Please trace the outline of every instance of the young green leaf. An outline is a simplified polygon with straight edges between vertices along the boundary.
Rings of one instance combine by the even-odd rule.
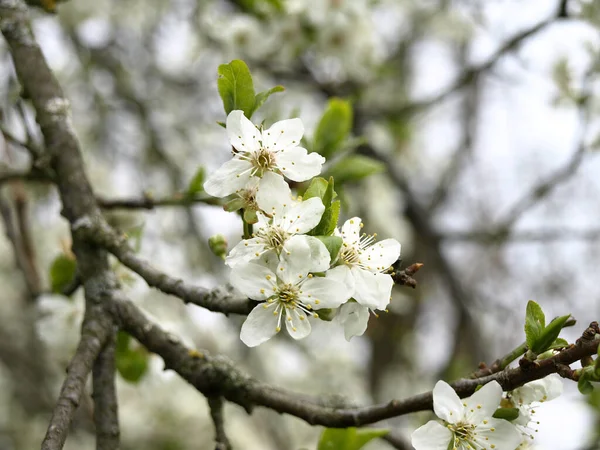
[[[328,170],[328,174],[334,177],[336,181],[340,184],[359,180],[368,176],[385,171],[385,165],[379,161],[362,155],[351,155],[343,158]]]
[[[317,197],[323,199],[328,188],[328,181],[320,177],[316,177],[312,179],[310,184],[306,190],[303,196],[303,200],[307,200],[310,198]]]
[[[117,370],[122,377],[122,378],[131,383],[138,383],[148,370],[149,355],[145,349],[140,348],[133,350],[129,350],[125,352],[115,352],[115,359]]]
[[[389,430],[384,429],[362,428],[359,429],[352,427],[351,428],[341,429],[328,428],[323,431],[318,445],[317,450],[361,450],[370,440],[384,436],[389,433]]]
[[[75,259],[64,254],[59,254],[53,261],[49,270],[49,275],[52,293],[60,293],[68,286],[72,283],[76,275],[76,268],[77,264]]]
[[[227,64],[219,65],[218,72],[219,77],[217,81],[218,91],[223,102],[225,112],[228,114],[234,110],[242,110],[248,119],[251,115],[255,107],[256,97],[253,82],[249,69],[245,62],[241,60],[234,60]]]
[[[594,390],[594,388],[590,381],[593,370],[593,367],[584,368],[580,374],[578,381],[577,387],[581,394],[586,395],[592,393]]]
[[[338,150],[349,135],[352,126],[353,118],[353,113],[351,105],[348,101],[337,98],[332,98],[329,102],[327,107],[317,126],[314,138],[313,150],[328,158]]]
[[[567,340],[561,338],[557,338],[552,344],[549,348],[550,349],[562,349],[568,347],[569,345],[568,341],[565,341]]]
[[[191,197],[204,191],[203,185],[205,180],[205,168],[201,166],[197,171],[194,176],[190,182],[187,190],[187,194]]]
[[[269,89],[261,92],[256,95],[255,99],[255,103],[253,108],[250,114],[250,116],[260,108],[272,94],[285,91],[285,87],[279,85]]]
[[[337,257],[343,242],[342,238],[338,236],[314,236],[318,239],[324,244],[330,255],[332,263]]]
[[[530,300],[527,305],[526,310],[525,326],[524,326],[527,344],[529,349],[535,352],[534,347],[537,347],[536,343],[545,327],[545,316],[540,306],[534,301]]]
[[[543,352],[549,349],[550,347],[558,337],[564,325],[571,316],[569,315],[559,317],[553,320],[544,328],[540,334],[536,339],[533,345],[530,349],[534,352],[538,354]]]

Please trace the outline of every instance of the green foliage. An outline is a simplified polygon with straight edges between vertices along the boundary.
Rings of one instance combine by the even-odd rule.
[[[562,329],[571,316],[567,315],[556,318],[549,323],[547,327],[545,324],[545,315],[541,307],[535,301],[529,301],[526,310],[525,326],[526,342],[529,350],[537,355],[546,351],[556,344],[563,347],[564,340],[556,341]]]
[[[336,228],[340,212],[340,204],[339,200],[334,200],[337,195],[334,189],[334,180],[331,176],[328,182],[321,178],[315,178],[311,183],[305,194],[305,198],[320,197],[325,207],[325,210],[318,225],[307,234],[315,236],[330,236]],[[324,183],[327,183],[326,188]]]
[[[348,137],[352,128],[353,118],[353,113],[352,108],[349,102],[345,100],[337,98],[331,98],[325,111],[319,122],[314,136],[314,140],[312,150],[319,153],[325,157],[328,158],[341,148],[345,141]]]
[[[234,110],[242,110],[247,118],[251,118],[254,112],[260,108],[272,94],[284,91],[283,86],[276,86],[256,95],[252,77],[249,69],[245,62],[241,60],[234,60],[227,64],[220,65],[218,69],[218,76],[217,85],[219,94],[223,102],[225,112],[228,114]],[[225,125],[219,121],[220,126]]]
[[[577,386],[581,394],[585,395],[590,394],[594,391],[594,388],[590,381],[595,381],[594,372],[594,367],[584,367],[581,371]]]
[[[314,236],[318,239],[324,244],[328,251],[330,255],[332,263],[336,259],[341,248],[343,241],[341,237],[337,236]]]
[[[218,91],[222,99],[226,115],[235,110],[242,110],[246,117],[250,118],[254,109],[255,101],[255,91],[251,74],[245,62],[240,60],[234,60],[227,64],[223,64],[218,67],[218,74],[219,76],[217,81]]]
[[[356,181],[376,173],[380,173],[385,171],[385,165],[381,162],[369,157],[360,155],[352,155],[350,156],[346,156],[329,169],[328,174],[333,177],[340,184],[348,182]]]
[[[119,331],[117,335],[115,359],[117,370],[123,379],[134,384],[139,382],[148,370],[149,356],[146,350],[142,347],[132,348],[131,341],[131,337],[123,331]]]
[[[270,96],[274,93],[282,92],[286,89],[282,86],[279,85],[272,88],[262,92],[258,93],[255,98],[255,103],[251,115],[262,106]]]
[[[512,421],[518,418],[519,414],[519,409],[517,408],[499,408],[494,412],[493,416],[494,418],[503,419],[508,421]]]
[[[352,427],[350,428],[342,429],[328,428],[323,431],[318,445],[317,450],[358,450],[364,447],[370,440],[384,436],[390,432],[385,429],[363,428],[359,429]]]
[[[77,264],[75,259],[65,254],[60,254],[52,261],[49,271],[49,275],[52,293],[60,293],[73,282],[76,275]]]
[[[204,191],[203,185],[205,181],[206,175],[206,171],[204,167],[200,167],[197,171],[192,179],[189,184],[187,190],[187,195],[191,196],[195,196],[197,194],[203,193]]]

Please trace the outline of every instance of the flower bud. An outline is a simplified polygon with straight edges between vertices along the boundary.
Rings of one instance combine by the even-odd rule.
[[[225,259],[228,249],[228,244],[225,237],[221,234],[217,234],[209,238],[208,242],[210,250],[217,256],[223,259]]]

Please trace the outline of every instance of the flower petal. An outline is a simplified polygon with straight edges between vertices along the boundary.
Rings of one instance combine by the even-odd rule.
[[[393,285],[393,280],[390,275],[381,273],[374,273],[356,266],[352,266],[350,270],[355,280],[355,289],[353,297],[362,305],[372,309],[385,309],[390,301],[391,292]]]
[[[285,214],[281,217],[277,221],[283,229],[293,234],[303,234],[311,230],[318,225],[325,209],[321,199],[316,196],[305,201],[298,202],[285,212]]]
[[[341,230],[341,234],[344,242],[350,245],[354,246],[358,246],[360,238],[360,225],[362,221],[360,217],[353,217],[345,222]]]
[[[262,132],[264,147],[272,151],[278,151],[298,146],[304,133],[304,126],[300,118],[294,118],[276,122],[268,129]]]
[[[411,438],[411,443],[415,450],[447,450],[452,437],[452,432],[441,424],[435,421],[429,421],[428,423],[422,426],[413,432]]]
[[[235,157],[227,162],[209,176],[204,185],[205,192],[214,197],[224,197],[244,188],[250,182],[251,178],[250,170],[252,167],[250,162]]]
[[[317,153],[308,154],[306,149],[300,147],[296,147],[277,152],[277,166],[286,177],[294,181],[305,181],[317,175],[321,172],[322,166],[326,159]]]
[[[326,277],[333,279],[340,282],[344,284],[348,290],[351,297],[354,295],[355,289],[355,279],[351,271],[349,266],[345,265],[341,265],[331,269],[326,272]]]
[[[301,236],[297,236],[306,239],[311,250],[310,255],[310,272],[323,272],[327,270],[330,266],[331,261],[331,257],[327,248],[320,240],[312,236],[307,236],[303,235]]]
[[[310,260],[311,252],[311,248],[304,236],[296,235],[286,240],[282,249],[280,256],[280,261],[277,268],[277,275],[284,283],[297,284],[309,274],[311,262]]]
[[[252,299],[259,300],[264,300],[273,294],[273,287],[276,281],[276,276],[266,266],[253,262],[247,263],[240,263],[233,268],[230,275],[230,281],[233,286],[245,295]]]
[[[491,417],[499,406],[502,396],[502,389],[498,382],[494,380],[485,385],[471,396],[463,400],[466,405],[465,410],[465,416],[469,422],[476,424],[482,421],[483,419]]]
[[[265,250],[265,243],[257,238],[254,238],[240,241],[236,246],[231,249],[225,260],[225,264],[233,268],[238,264],[244,262],[248,262],[260,257]]]
[[[311,330],[311,326],[307,316],[306,316],[305,312],[298,308],[286,308],[285,311],[286,316],[285,318],[286,328],[291,337],[295,339],[300,339],[304,338],[310,334]]]
[[[241,329],[240,338],[247,346],[252,347],[259,345],[269,339],[277,333],[277,314],[273,314],[275,311],[276,303],[261,303],[254,308],[247,317]]]
[[[260,209],[262,209],[266,214],[271,214],[275,211],[283,211],[284,205],[289,206],[292,202],[291,195],[291,191],[289,186],[282,176],[273,172],[266,172],[260,180],[258,186],[256,197],[256,201]]]
[[[367,267],[373,272],[381,272],[389,267],[399,259],[401,248],[400,243],[394,239],[387,239],[375,243],[363,251],[360,255],[359,259],[362,264]]]
[[[447,422],[453,424],[459,422],[463,419],[463,413],[464,407],[460,399],[452,387],[447,383],[440,380],[436,384],[433,390],[433,398],[434,412],[438,417]]]
[[[309,278],[301,285],[301,292],[299,299],[303,304],[308,305],[313,309],[332,308],[336,308],[345,302],[350,298],[349,292],[345,285],[339,282],[329,278],[317,277]]]
[[[551,400],[562,394],[563,386],[560,376],[556,374],[552,374],[543,379],[530,382],[512,391],[511,396],[517,405],[528,405],[534,402],[542,402]]]
[[[486,420],[487,423],[477,425],[475,430],[476,436],[475,441],[483,448],[494,448],[499,450],[508,449],[512,450],[517,448],[521,442],[522,436],[514,425],[506,420],[491,418]]]
[[[252,122],[244,116],[243,110],[234,110],[229,113],[226,122],[226,131],[231,145],[237,150],[241,152],[256,152],[260,147],[259,138],[260,140],[260,132]]]
[[[350,341],[352,337],[363,335],[367,328],[369,317],[369,309],[355,302],[349,302],[342,305],[335,319],[339,323],[343,326],[346,340]]]

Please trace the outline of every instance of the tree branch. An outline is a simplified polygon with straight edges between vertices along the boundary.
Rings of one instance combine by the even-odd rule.
[[[115,450],[119,448],[120,433],[119,428],[117,396],[115,382],[116,368],[115,357],[116,331],[113,326],[113,331],[109,334],[103,349],[95,360],[92,371],[93,381],[94,419],[96,427],[96,450]]]
[[[104,209],[153,209],[159,207],[188,207],[197,204],[201,204],[223,206],[222,200],[217,198],[211,197],[207,195],[198,195],[190,196],[183,193],[178,193],[172,196],[158,198],[154,198],[150,195],[144,195],[140,198],[109,199],[98,197],[97,200],[100,207]]]
[[[293,415],[313,425],[336,427],[362,426],[414,412],[432,409],[433,403],[432,393],[428,392],[404,399],[371,406],[354,408],[339,408],[325,404],[317,400],[268,385],[254,379],[235,368],[228,360],[187,348],[178,339],[147,319],[133,303],[114,295],[111,302],[113,314],[121,327],[134,337],[150,351],[163,357],[166,368],[173,370],[206,396],[221,396],[243,407],[250,413],[255,406],[266,407],[278,412]],[[549,359],[530,363],[527,367],[510,369],[475,379],[461,379],[451,384],[461,398],[472,395],[478,386],[497,380],[506,392],[526,383],[559,371],[562,366],[571,364],[597,352],[600,340],[593,337],[598,325],[593,323],[578,342]]]
[[[215,439],[216,445],[215,450],[233,450],[225,431],[223,412],[224,401],[220,396],[207,397],[207,399],[211,412],[211,417],[213,421],[215,429]]]

